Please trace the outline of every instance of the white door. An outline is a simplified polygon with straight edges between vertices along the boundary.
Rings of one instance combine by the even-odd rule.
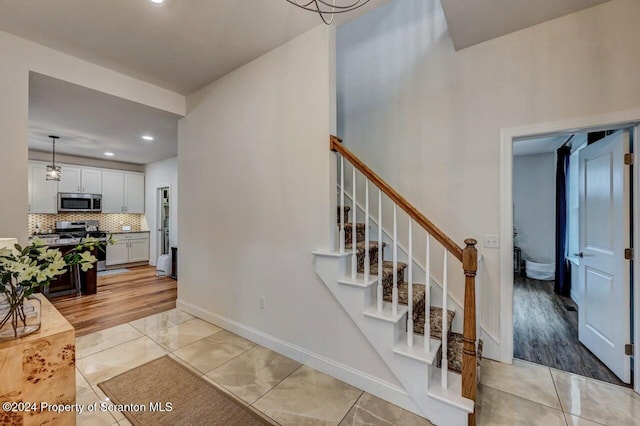
[[[630,261],[625,259],[625,248],[630,248],[630,220],[629,167],[624,165],[624,154],[629,152],[629,131],[621,130],[581,150],[579,158],[580,183],[579,206],[580,248],[581,254],[579,278],[584,290],[582,302],[579,307],[579,340],[625,383],[631,382],[630,356],[625,355],[625,344],[630,343]]]

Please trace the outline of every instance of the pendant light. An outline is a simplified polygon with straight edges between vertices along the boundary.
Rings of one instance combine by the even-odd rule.
[[[361,7],[371,0],[285,0],[288,2],[303,9],[318,13],[322,20],[326,25],[330,25],[333,21],[334,17],[336,13],[344,13],[352,11]]]
[[[47,165],[46,170],[46,181],[61,181],[61,166],[56,166],[55,159],[55,148],[56,140],[60,138],[57,136],[51,135],[49,136],[52,140],[53,147],[52,154],[52,165]]]

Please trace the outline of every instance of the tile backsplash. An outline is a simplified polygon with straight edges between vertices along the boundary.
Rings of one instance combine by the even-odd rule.
[[[50,229],[55,230],[55,221],[68,221],[97,220],[100,222],[100,229],[109,232],[117,232],[121,231],[123,225],[130,226],[132,231],[140,231],[144,215],[142,214],[112,214],[90,213],[62,213],[58,214],[28,214],[28,225],[29,235],[33,235],[36,229],[36,224],[40,223],[40,232],[43,233]]]

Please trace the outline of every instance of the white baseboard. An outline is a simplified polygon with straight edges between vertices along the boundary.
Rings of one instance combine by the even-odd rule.
[[[381,379],[313,352],[270,335],[263,332],[180,299],[176,303],[176,307],[199,318],[232,332],[278,353],[338,379],[416,414],[423,417],[421,411],[404,389]]]

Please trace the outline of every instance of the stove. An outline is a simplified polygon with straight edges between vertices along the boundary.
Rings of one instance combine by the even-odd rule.
[[[93,220],[88,220],[84,221],[57,221],[55,231],[61,239],[68,238],[80,238],[91,237],[96,238],[102,241],[106,241],[107,233],[99,230],[99,221]],[[97,271],[102,271],[106,270],[106,249],[104,250],[97,250]]]

